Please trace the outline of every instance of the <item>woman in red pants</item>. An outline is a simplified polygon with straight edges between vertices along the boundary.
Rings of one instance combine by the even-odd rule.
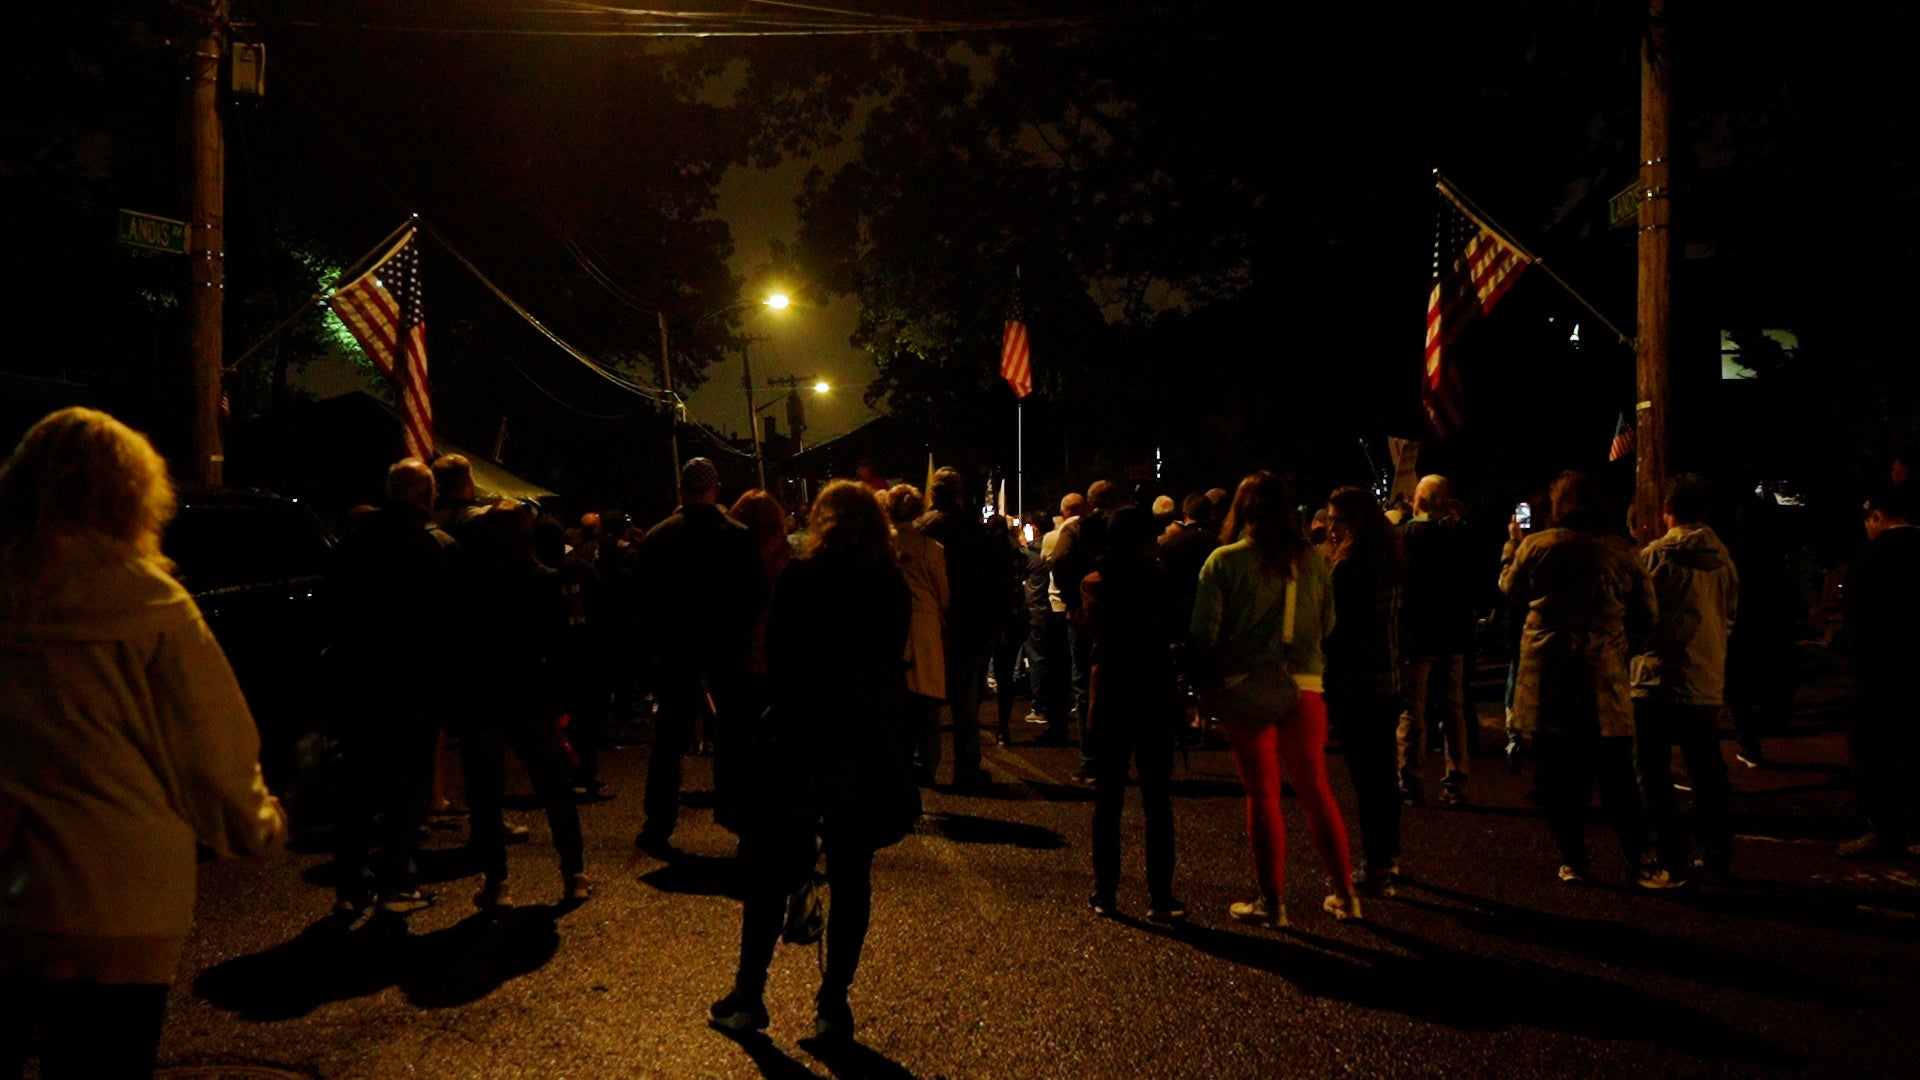
[[[1358,918],[1361,905],[1353,890],[1346,828],[1331,794],[1325,769],[1326,713],[1321,692],[1322,642],[1332,624],[1333,606],[1327,562],[1301,535],[1288,483],[1274,473],[1259,471],[1241,481],[1222,530],[1223,545],[1209,557],[1201,572],[1190,632],[1207,711],[1224,718],[1248,802],[1248,820],[1260,895],[1229,910],[1238,921],[1272,927],[1286,926],[1283,885],[1285,839],[1280,807],[1282,765],[1292,782],[1306,816],[1309,834],[1335,885],[1322,907],[1337,919]]]

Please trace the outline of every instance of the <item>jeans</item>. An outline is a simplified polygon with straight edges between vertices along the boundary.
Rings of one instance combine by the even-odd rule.
[[[747,831],[739,851],[747,872],[747,885],[742,910],[741,952],[734,986],[755,1001],[764,993],[767,972],[781,933],[787,898],[810,874],[820,851],[824,850],[829,894],[826,935],[826,961],[818,1000],[843,1002],[855,975],[870,922],[874,847],[857,840],[857,825],[830,817],[821,822],[779,817]],[[816,834],[825,841],[816,847]]]
[[[1400,853],[1401,798],[1395,770],[1395,738],[1401,715],[1401,702],[1391,696],[1354,696],[1330,694],[1325,698],[1330,725],[1338,738],[1356,794],[1356,807],[1366,867],[1377,872],[1394,865]]]
[[[1915,811],[1920,785],[1920,738],[1916,733],[1916,724],[1920,724],[1920,704],[1870,686],[1865,688],[1849,714],[1847,736],[1857,801],[1872,830],[1888,841],[1904,842],[1908,837],[1907,816]]]
[[[709,670],[703,677],[696,664],[683,664],[663,658],[660,703],[656,716],[643,803],[644,832],[663,841],[670,838],[677,825],[683,776],[683,757],[691,745],[699,720],[706,715],[709,695],[713,704],[715,816],[724,823],[733,822],[740,795],[736,776],[744,759],[743,689],[740,678],[724,678]]]
[[[1730,859],[1729,784],[1717,729],[1720,706],[1683,705],[1638,698],[1634,702],[1636,729],[1635,746],[1639,780],[1662,867],[1681,875],[1688,868],[1689,840],[1680,820],[1671,768],[1672,748],[1677,744],[1682,750],[1692,791],[1695,830],[1704,864],[1725,869]]]
[[[982,755],[979,731],[979,711],[981,706],[982,684],[987,657],[983,655],[956,655],[950,652],[946,672],[949,709],[952,717],[954,751],[953,756],[953,776],[956,783],[965,782],[980,772]]]
[[[1469,733],[1464,697],[1464,659],[1463,655],[1409,660],[1405,667],[1407,695],[1406,711],[1401,716],[1398,734],[1399,785],[1404,792],[1418,793],[1430,701],[1437,703],[1440,714],[1432,718],[1442,733],[1446,770],[1441,782],[1442,787],[1456,792],[1463,791],[1468,777]]]
[[[1595,781],[1628,865],[1637,870],[1647,848],[1646,829],[1635,776],[1632,738],[1572,735],[1538,732],[1534,740],[1537,756],[1536,771],[1550,826],[1564,864],[1582,873],[1589,868],[1585,837],[1585,812]]]
[[[1170,787],[1173,766],[1175,714],[1169,705],[1148,715],[1103,716],[1093,735],[1095,798],[1092,832],[1092,855],[1096,893],[1109,897],[1117,891],[1121,869],[1121,821],[1130,763],[1138,771],[1141,804],[1145,820],[1145,862],[1150,897],[1157,902],[1171,899],[1175,862],[1175,832]]]
[[[1066,615],[1050,611],[1044,628],[1037,632],[1034,673],[1036,709],[1048,719],[1048,736],[1062,739],[1068,734],[1070,712],[1073,706],[1072,673]]]
[[[1281,810],[1281,773],[1283,762],[1307,820],[1308,832],[1340,895],[1350,895],[1352,867],[1345,824],[1331,792],[1325,768],[1326,708],[1320,693],[1303,692],[1296,708],[1278,723],[1254,730],[1231,720],[1226,727],[1247,799],[1248,828],[1259,886],[1264,898],[1276,905],[1284,899],[1285,833]]]
[[[349,720],[339,731],[345,776],[335,858],[336,892],[342,899],[364,900],[370,877],[374,892],[384,895],[408,892],[419,886],[414,858],[431,795],[435,750],[439,736],[438,711],[429,701],[402,695]]]
[[[1092,638],[1090,632],[1069,614],[1067,621],[1067,633],[1071,667],[1072,707],[1073,714],[1081,718],[1082,772],[1088,772],[1092,769],[1093,759],[1086,721],[1091,663]]]
[[[509,745],[521,759],[544,810],[563,874],[579,873],[584,869],[582,833],[556,719],[535,717],[495,719],[469,725],[461,734],[461,752],[471,818],[470,848],[481,858],[486,881],[504,881],[508,875],[504,824],[505,754]]]
[[[39,1034],[40,1075],[48,1080],[145,1080],[153,1074],[169,990],[166,984],[107,984],[74,980],[56,980],[0,975],[0,1080],[12,1080],[22,1075],[36,1029]]]

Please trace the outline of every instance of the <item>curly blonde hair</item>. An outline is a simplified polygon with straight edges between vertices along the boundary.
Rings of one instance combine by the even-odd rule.
[[[50,414],[32,426],[0,468],[0,582],[4,582],[10,610],[45,587],[61,547],[74,539],[104,539],[139,556],[167,563],[161,552],[161,535],[177,509],[176,494],[164,460],[144,435],[98,409],[72,407]]]
[[[808,517],[809,531],[808,556],[834,551],[891,563],[894,557],[886,513],[873,493],[856,481],[836,480],[829,483],[816,498]]]

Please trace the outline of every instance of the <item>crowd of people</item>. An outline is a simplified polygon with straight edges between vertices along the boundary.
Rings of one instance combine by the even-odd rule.
[[[565,904],[591,898],[577,802],[602,794],[597,762],[613,716],[651,704],[652,738],[635,846],[673,859],[687,752],[711,749],[715,822],[738,836],[743,892],[738,970],[710,1022],[734,1032],[767,1026],[763,989],[777,940],[802,936],[819,859],[832,897],[815,1034],[832,1039],[854,1030],[848,998],[868,929],[875,853],[912,832],[945,761],[954,790],[987,789],[980,718],[989,692],[1004,745],[1024,685],[1038,744],[1079,748],[1075,779],[1093,787],[1090,911],[1121,912],[1121,812],[1131,777],[1145,813],[1146,917],[1181,921],[1171,780],[1178,749],[1222,729],[1244,788],[1252,888],[1225,914],[1255,927],[1286,927],[1283,792],[1290,788],[1331,887],[1321,907],[1334,920],[1356,919],[1402,879],[1401,809],[1425,804],[1428,731],[1438,733],[1444,767],[1431,794],[1443,807],[1468,804],[1475,716],[1466,694],[1481,595],[1495,584],[1444,476],[1422,478],[1406,507],[1389,510],[1370,489],[1341,486],[1309,509],[1286,477],[1259,470],[1236,486],[1143,505],[1105,479],[1018,523],[969,506],[964,474],[942,468],[924,491],[876,475],[831,482],[797,515],[758,489],[723,503],[719,472],[703,457],[685,463],[675,512],[646,530],[609,512],[566,523],[516,503],[477,499],[468,462],[454,455],[392,465],[383,506],[356,509],[335,552],[325,673],[344,779],[335,832],[335,913],[401,915],[432,905],[414,858],[431,818],[452,813],[451,737],[484,910],[511,905],[503,808],[509,748],[522,762],[548,824]],[[70,408],[41,421],[0,468],[0,681],[13,688],[0,709],[0,979],[37,1007],[0,1017],[0,1069],[17,1066],[36,1027],[48,1063],[151,1064],[168,983],[191,921],[194,852],[267,853],[284,840],[287,817],[260,777],[257,733],[226,660],[159,550],[174,501],[163,463],[144,438],[102,413]],[[1553,483],[1549,526],[1510,525],[1496,586],[1514,622],[1507,711],[1510,755],[1529,747],[1563,882],[1593,877],[1582,821],[1595,785],[1634,886],[1662,890],[1733,873],[1727,772],[1718,734],[1741,607],[1735,557],[1708,523],[1711,489],[1696,475],[1670,483],[1659,536],[1636,547],[1592,475],[1566,472]],[[1856,858],[1904,851],[1914,799],[1915,621],[1920,553],[1907,488],[1896,484],[1864,508],[1869,543],[1845,589],[1861,684],[1849,736],[1868,833],[1840,847]],[[1335,739],[1354,789],[1359,865],[1326,770]],[[1685,761],[1693,812],[1680,814],[1671,767],[1675,746]],[[139,1034],[132,1042],[88,1039],[101,1022]]]

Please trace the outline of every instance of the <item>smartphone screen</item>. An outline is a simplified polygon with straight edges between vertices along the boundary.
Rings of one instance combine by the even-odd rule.
[[[1531,530],[1531,508],[1529,503],[1523,501],[1516,505],[1514,513],[1514,520],[1522,530]]]

